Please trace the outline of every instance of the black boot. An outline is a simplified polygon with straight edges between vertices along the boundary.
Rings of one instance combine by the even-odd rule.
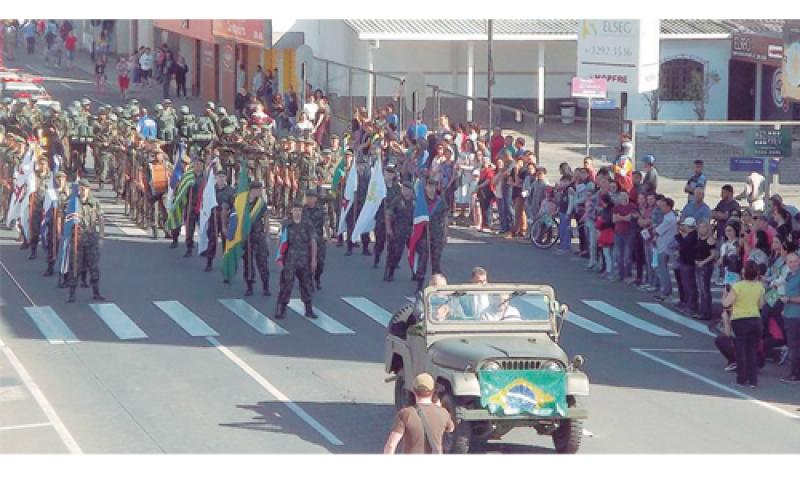
[[[37,250],[37,244],[33,244],[31,247],[31,252],[28,258],[30,260],[35,259],[37,255],[36,256]]]
[[[212,258],[208,258],[207,261],[206,268],[205,266],[204,272],[211,272],[212,270]]]
[[[100,284],[96,283],[92,285],[93,295],[93,300],[98,301],[105,301],[105,297],[103,297],[100,293],[99,289],[99,285]]]
[[[417,281],[417,285],[416,292],[420,292],[423,290],[424,284],[424,275],[423,277],[419,277]]]
[[[276,304],[275,317],[277,319],[283,319],[285,318],[286,310],[286,304],[278,303]]]
[[[53,275],[54,274],[54,270],[53,266],[54,266],[52,262],[48,262],[48,266],[46,272],[44,272],[43,276],[48,277]]]
[[[375,255],[373,263],[373,268],[376,269],[378,268],[380,261],[380,257]]]
[[[253,282],[251,281],[247,281],[247,288],[244,294],[244,296],[252,296],[253,294]]]
[[[314,281],[316,289],[316,290],[320,291],[322,290],[321,283],[321,274],[317,273],[314,278],[315,282]]]
[[[346,252],[345,255],[346,256],[352,256],[352,248],[349,244]]]
[[[315,319],[319,317],[314,313],[313,308],[311,302],[307,302],[309,303],[305,303],[305,311],[304,316],[308,318]]]
[[[269,279],[268,277],[262,282],[263,290],[263,296],[271,296],[271,293],[269,289]]]
[[[384,281],[390,282],[393,281],[394,277],[394,268],[387,266],[385,270],[384,279]]]
[[[74,303],[75,301],[75,292],[76,288],[74,286],[70,286],[69,291],[69,296],[67,300],[67,303]]]
[[[154,226],[152,228],[152,238],[153,240],[157,240],[158,239],[157,228],[158,227]]]
[[[185,258],[189,258],[192,256],[193,248],[191,247],[189,247],[183,257]]]
[[[20,247],[20,250],[23,250],[28,249],[30,245],[29,244],[27,241],[23,241],[23,242]]]
[[[63,274],[59,274],[59,280],[58,278],[57,288],[65,288],[66,286],[64,279],[64,275]]]
[[[81,285],[80,283],[81,288],[89,288],[89,284],[87,282],[86,275],[84,272],[81,276]]]
[[[173,236],[172,241],[169,248],[174,249],[178,247],[178,240],[177,236]]]
[[[344,244],[342,235],[339,235],[337,238],[336,247],[342,247]]]
[[[362,250],[362,255],[367,256],[372,256],[372,254],[367,244],[365,243]]]

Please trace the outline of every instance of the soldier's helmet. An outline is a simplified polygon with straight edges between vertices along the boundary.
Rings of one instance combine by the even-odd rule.
[[[186,105],[182,105],[179,110],[181,114],[187,115],[190,114],[190,110],[188,106]]]
[[[118,120],[118,116],[114,113],[110,113],[108,117],[110,121],[115,122]]]
[[[49,106],[49,110],[54,113],[60,113],[61,111],[61,105],[58,103],[54,103]]]
[[[216,113],[219,115],[227,115],[227,112],[225,108],[226,107],[220,106],[218,108],[217,106]]]
[[[161,112],[164,110],[164,106],[161,104],[156,104],[154,107],[155,111],[157,112]]]
[[[81,106],[81,105],[80,101],[76,100],[71,103],[71,107],[77,110],[79,110]]]
[[[214,103],[210,101],[206,103],[206,109],[215,110],[216,107]]]
[[[92,102],[91,101],[89,98],[85,97],[80,102],[82,106],[90,106]]]
[[[100,106],[97,111],[98,114],[104,114],[108,113],[108,111],[107,107],[103,105],[104,106]]]
[[[2,103],[5,105],[11,105],[13,100],[9,97],[4,97]]]
[[[72,117],[76,117],[78,113],[78,111],[74,106],[70,106],[67,111],[69,116]]]
[[[123,107],[119,106],[118,106],[114,108],[114,113],[120,116],[124,113],[124,111]]]

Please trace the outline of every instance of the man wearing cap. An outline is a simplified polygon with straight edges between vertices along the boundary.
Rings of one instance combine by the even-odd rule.
[[[658,173],[654,165],[655,161],[655,156],[647,154],[642,160],[644,175],[641,186],[641,192],[646,194],[655,193],[658,189]]]
[[[321,151],[320,162],[317,166],[316,171],[316,176],[318,180],[319,201],[321,202],[326,212],[326,219],[329,232],[329,237],[332,237],[335,233],[337,225],[335,222],[336,213],[335,204],[332,187],[336,169],[336,165],[333,161],[332,151],[327,148]]]
[[[395,197],[400,195],[400,186],[396,179],[396,169],[394,165],[387,165],[384,169],[384,179],[386,186],[386,195],[375,215],[375,242],[373,268],[378,268],[383,250],[386,243],[386,230],[388,211],[385,205],[389,205]]]
[[[317,241],[313,225],[303,220],[303,203],[295,202],[291,209],[291,217],[282,223],[280,238],[285,239],[285,243],[278,247],[283,251],[278,263],[282,268],[280,280],[280,289],[277,301],[275,315],[277,319],[285,318],[286,309],[290,299],[295,278],[298,278],[301,299],[305,306],[305,316],[313,319],[317,318],[312,306],[312,272],[316,272],[317,264]]]
[[[75,293],[78,273],[88,272],[93,290],[93,300],[98,301],[106,300],[99,292],[99,248],[104,235],[103,215],[100,204],[91,194],[91,187],[87,178],[82,178],[79,185],[78,223],[73,234],[78,236],[75,242],[71,242],[73,250],[70,255],[66,280],[69,287],[69,296],[67,302],[72,304],[75,300]]]
[[[208,237],[208,248],[204,254],[207,260],[204,272],[211,272],[213,260],[215,258],[218,238],[221,238],[223,253],[226,246],[226,234],[230,212],[232,211],[235,194],[235,190],[231,186],[227,184],[227,179],[224,170],[218,169],[215,176],[215,193],[217,206],[212,209],[211,217],[209,220],[207,233]]]
[[[314,278],[316,289],[321,291],[321,277],[324,270],[326,255],[326,244],[324,232],[324,228],[327,222],[327,218],[326,208],[322,205],[318,204],[318,192],[314,189],[308,189],[305,195],[305,204],[302,215],[302,219],[312,225],[316,234],[317,244],[317,256],[316,269],[314,273]]]
[[[93,154],[95,161],[95,176],[98,182],[99,190],[103,190],[103,185],[107,177],[112,159],[111,145],[112,139],[115,134],[113,127],[108,118],[108,111],[105,107],[101,107],[95,120],[91,126],[94,140],[93,147]]]
[[[194,234],[199,218],[202,201],[202,194],[206,179],[205,178],[204,165],[203,160],[199,157],[193,158],[193,167],[195,178],[194,182],[189,188],[185,210],[186,220],[186,227],[185,231],[186,237],[186,252],[183,258],[189,258],[192,256],[194,244]],[[172,248],[176,248],[180,230],[180,226],[172,232]]]
[[[297,166],[298,180],[297,195],[302,202],[302,196],[310,189],[318,185],[317,166],[320,161],[319,155],[314,148],[315,143],[313,139],[306,138],[301,141],[302,149],[297,158],[298,162]]]
[[[678,243],[678,270],[679,276],[677,276],[680,301],[678,308],[692,314],[698,312],[698,294],[695,277],[695,268],[696,248],[698,237],[696,229],[697,225],[697,221],[692,217],[687,217],[682,220],[679,227],[679,233],[674,237]]]
[[[263,198],[263,182],[254,180],[249,187],[248,200],[245,212],[249,217],[251,222],[251,229],[248,237],[244,242],[243,247],[244,279],[247,286],[244,296],[253,296],[253,285],[255,281],[255,271],[258,271],[262,284],[264,296],[270,296],[269,283],[269,270],[268,266],[269,256],[268,242],[269,226],[268,208]]]
[[[409,180],[405,180],[402,185],[399,195],[394,196],[388,203],[386,210],[386,235],[388,242],[388,247],[384,281],[393,281],[395,271],[398,267],[404,250],[407,244],[413,227],[414,207],[414,184]]]
[[[394,454],[398,446],[402,440],[402,453],[409,454],[442,453],[442,440],[444,433],[454,431],[455,425],[448,411],[432,401],[436,385],[433,378],[429,373],[421,373],[415,377],[413,385],[413,392],[415,399],[415,405],[406,407],[397,412],[392,428],[384,447],[384,454]]]
[[[707,181],[706,177],[703,172],[704,164],[703,160],[699,159],[694,161],[694,173],[688,180],[683,191],[689,195],[688,202],[691,203],[695,188],[705,188]]]

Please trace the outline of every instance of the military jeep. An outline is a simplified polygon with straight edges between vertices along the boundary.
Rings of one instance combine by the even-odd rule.
[[[454,432],[444,435],[443,448],[446,453],[468,453],[474,443],[500,439],[514,428],[533,428],[541,435],[551,435],[557,453],[574,453],[578,451],[583,431],[582,420],[587,418],[587,411],[580,407],[579,398],[589,396],[589,378],[580,370],[585,360],[579,355],[570,360],[559,344],[559,337],[568,308],[557,303],[552,287],[543,285],[512,284],[464,285],[425,288],[415,304],[406,305],[393,315],[385,339],[385,368],[395,382],[394,401],[398,410],[414,403],[414,396],[410,389],[416,374],[427,372],[434,377],[441,405],[449,411],[456,425]]]

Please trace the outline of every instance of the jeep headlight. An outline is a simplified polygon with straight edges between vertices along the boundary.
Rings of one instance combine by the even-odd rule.
[[[484,362],[482,366],[482,370],[488,370],[493,371],[502,370],[501,366],[498,362],[494,361],[486,361],[488,362]]]
[[[556,372],[564,371],[563,366],[559,362],[552,360],[546,360],[541,365],[541,369]]]

